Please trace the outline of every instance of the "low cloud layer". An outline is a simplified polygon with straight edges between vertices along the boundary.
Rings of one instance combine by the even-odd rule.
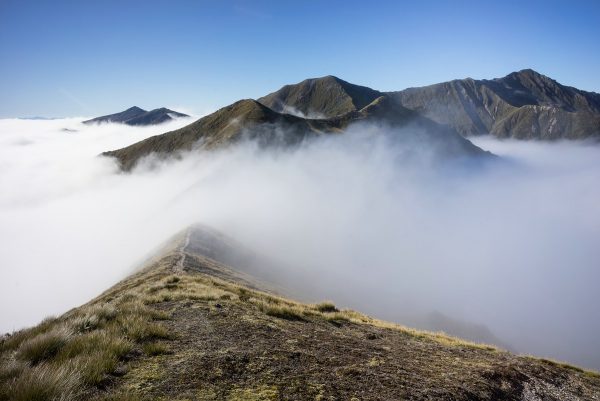
[[[504,157],[497,163],[452,166],[430,163],[428,151],[424,162],[405,162],[382,129],[361,126],[344,135],[319,139],[293,151],[262,151],[249,142],[219,152],[191,154],[176,162],[144,162],[131,174],[118,174],[114,162],[94,155],[188,123],[180,120],[168,126],[141,128],[112,125],[85,127],[76,119],[45,121],[0,120],[0,256],[3,280],[0,285],[0,330],[7,331],[35,323],[47,314],[56,314],[84,302],[129,273],[144,256],[171,235],[195,221],[208,224],[278,262],[290,277],[289,287],[307,300],[333,299],[336,303],[387,319],[418,325],[433,311],[454,319],[485,325],[496,337],[521,352],[553,357],[600,369],[600,322],[597,262],[600,258],[600,146],[581,143],[514,142],[480,138],[475,144]]]

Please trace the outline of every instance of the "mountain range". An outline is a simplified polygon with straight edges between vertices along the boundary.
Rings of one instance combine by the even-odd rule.
[[[468,140],[469,136],[489,134],[502,138],[533,139],[543,140],[600,138],[600,94],[587,92],[563,85],[528,68],[493,80],[474,80],[469,78],[395,92],[382,92],[366,87],[352,84],[333,76],[305,80],[293,85],[289,85],[256,100],[246,99],[231,104],[180,129],[155,136],[121,149],[105,152],[104,155],[115,157],[124,170],[131,170],[141,158],[153,154],[162,159],[193,149],[214,149],[248,138],[255,139],[264,146],[297,144],[311,137],[342,133],[355,124],[364,123],[384,125],[398,141],[413,145],[417,144],[429,146],[438,159],[451,159],[472,157],[489,158],[491,154],[480,149]],[[126,114],[123,118],[127,120],[129,109]]]
[[[133,274],[88,303],[55,318],[46,319],[37,326],[0,338],[0,400],[202,400],[415,400],[493,401],[498,400],[595,400],[600,392],[600,375],[569,365],[529,356],[518,356],[493,346],[469,342],[443,334],[415,330],[373,318],[326,301],[310,304],[292,300],[258,271],[244,268],[248,251],[224,235],[203,226],[192,226],[170,240]]]
[[[305,116],[321,116],[327,118],[359,109],[379,97],[384,96],[404,107],[442,124],[448,125],[464,136],[490,134],[499,137],[511,137],[521,139],[581,139],[591,137],[600,137],[600,94],[565,86],[531,69],[525,69],[500,78],[489,80],[475,80],[470,78],[394,92],[381,92],[365,87],[350,84],[332,76],[306,80],[294,85],[288,85],[273,93],[257,100],[278,112],[297,112]]]
[[[351,124],[366,123],[382,124],[395,135],[397,141],[425,143],[441,158],[455,158],[471,156],[485,157],[492,156],[461,136],[452,128],[435,122],[394,102],[389,96],[378,96],[363,106],[368,99],[364,98],[360,108],[348,105],[337,110],[340,114],[325,118],[307,118],[275,110],[258,101],[250,99],[241,100],[180,129],[146,139],[122,149],[107,152],[103,155],[116,157],[124,170],[129,170],[142,158],[151,154],[161,157],[169,157],[181,151],[188,151],[195,148],[214,149],[245,139],[253,139],[263,146],[287,146],[299,143],[308,138],[343,133]],[[319,94],[330,95],[331,91],[326,86]],[[333,96],[341,101],[342,93]],[[336,78],[330,77],[336,82],[344,82]],[[354,85],[345,83],[352,89]]]
[[[159,108],[147,111],[136,106],[134,106],[126,110],[118,113],[102,116],[84,121],[82,122],[86,124],[113,123],[121,123],[134,126],[141,126],[159,124],[180,117],[189,117],[188,115],[165,108]]]

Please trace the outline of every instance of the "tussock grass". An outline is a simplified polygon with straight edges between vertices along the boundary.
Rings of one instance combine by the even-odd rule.
[[[88,354],[96,350],[102,350],[110,354],[120,357],[124,356],[131,351],[133,347],[133,343],[125,338],[120,337],[117,333],[105,331],[99,331],[75,337],[65,346],[57,356],[58,360],[64,361],[83,354]]]
[[[143,303],[138,301],[129,302],[122,304],[120,308],[122,312],[122,316],[136,316],[146,320],[166,320],[170,319],[170,315],[166,312],[151,308],[147,306]]]
[[[144,353],[150,356],[153,356],[165,354],[169,352],[169,350],[166,344],[159,342],[150,342],[152,343],[147,343],[143,344],[143,349]]]
[[[19,376],[24,370],[28,366],[25,362],[14,360],[9,360],[8,362],[0,364],[0,383],[13,379]]]
[[[164,326],[149,322],[142,317],[135,315],[127,315],[119,318],[119,324],[126,337],[134,341],[139,342],[156,339],[170,339],[172,336]]]
[[[333,302],[329,301],[325,301],[314,305],[314,309],[315,309],[320,312],[325,313],[339,312],[338,308],[337,308]]]
[[[80,383],[80,375],[76,368],[72,365],[56,367],[47,365],[38,365],[25,370],[15,379],[7,384],[4,390],[12,401],[39,401],[52,400],[69,401],[78,399],[81,392]]]
[[[241,287],[237,289],[238,297],[240,301],[245,302],[249,301],[251,297],[251,295],[250,291],[245,288]]]
[[[333,313],[328,313],[324,316],[326,320],[330,322],[338,325],[344,322],[349,322],[351,321],[350,317],[345,314],[342,312],[337,312]]]
[[[98,385],[104,382],[108,377],[108,375],[114,372],[119,362],[118,357],[110,352],[106,352],[102,350],[99,350],[90,354],[83,355],[77,359],[80,374],[81,372],[83,383],[86,385]]]
[[[284,305],[279,305],[266,302],[262,302],[258,304],[261,311],[265,313],[266,315],[283,319],[295,321],[305,321],[303,310],[292,306]]]
[[[18,359],[26,361],[34,365],[54,357],[69,341],[72,336],[72,332],[65,327],[60,326],[47,332],[40,334],[25,341],[19,346],[16,355]]]
[[[0,353],[8,350],[13,350],[19,347],[21,343],[36,336],[37,335],[45,332],[55,325],[57,318],[53,317],[46,317],[41,323],[34,327],[28,329],[24,329],[14,333],[0,343]]]
[[[69,312],[59,319],[47,319],[34,328],[17,332],[2,341],[0,352],[0,400],[65,401],[80,399],[94,389],[103,386],[124,362],[135,347],[144,347],[148,354],[156,355],[166,351],[166,345],[155,343],[145,347],[146,342],[157,339],[168,339],[172,338],[167,328],[155,321],[169,319],[169,314],[144,305],[139,294],[135,291],[124,296],[110,297],[113,303],[99,302],[84,306]]]
[[[83,313],[72,320],[71,325],[75,331],[81,333],[97,329],[104,326],[111,321],[117,316],[117,310],[113,305],[106,304],[102,305],[96,305],[91,307]]]

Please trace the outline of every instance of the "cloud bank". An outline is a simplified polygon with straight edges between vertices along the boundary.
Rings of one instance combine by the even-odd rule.
[[[600,146],[591,144],[500,141],[488,138],[476,139],[476,144],[503,157],[499,163],[454,166],[432,163],[425,146],[419,162],[406,162],[379,127],[358,126],[345,135],[322,138],[292,151],[260,150],[251,141],[218,152],[190,154],[175,162],[146,161],[130,174],[118,174],[113,161],[95,155],[189,123],[177,120],[169,126],[141,128],[112,125],[83,127],[77,119],[45,121],[0,120],[0,256],[3,280],[0,286],[0,330],[7,331],[35,323],[47,314],[56,314],[84,302],[128,274],[145,255],[171,235],[195,221],[210,225],[279,263],[290,288],[307,300],[332,299],[338,304],[406,324],[426,326],[424,318],[433,312],[486,326],[495,336],[519,351],[566,360],[600,369],[600,294],[597,290],[600,224]]]

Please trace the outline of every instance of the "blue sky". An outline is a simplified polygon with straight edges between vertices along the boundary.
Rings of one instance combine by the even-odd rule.
[[[398,90],[411,86],[420,86],[457,78],[494,78],[522,68],[533,68],[563,83],[600,93],[600,1],[420,1],[416,2],[384,1],[146,1],[26,1],[0,0],[0,117],[33,116],[92,116],[118,111],[133,105],[148,108],[164,106],[177,107],[198,114],[209,112],[241,98],[255,98],[306,78],[332,74],[348,81],[382,90]]]

